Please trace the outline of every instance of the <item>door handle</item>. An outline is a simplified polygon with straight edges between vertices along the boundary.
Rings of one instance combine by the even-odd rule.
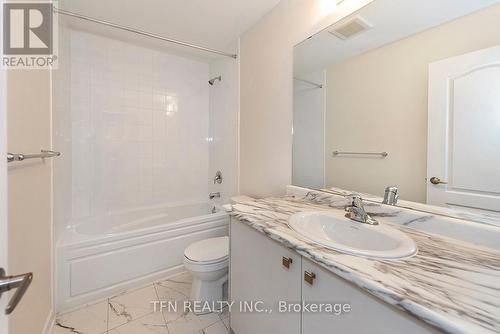
[[[430,180],[431,183],[435,185],[443,184],[447,184],[447,182],[443,181],[438,177],[431,177]]]
[[[12,313],[24,295],[31,283],[33,279],[33,274],[29,273],[13,276],[5,276],[5,270],[2,268],[0,268],[0,297],[3,293],[13,289],[17,289],[17,290],[9,302],[4,313],[8,315]]]

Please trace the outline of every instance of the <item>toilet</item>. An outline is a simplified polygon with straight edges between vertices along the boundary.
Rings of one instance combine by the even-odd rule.
[[[190,296],[191,301],[212,302],[223,301],[223,292],[224,286],[228,279],[229,249],[229,239],[226,235],[225,237],[211,238],[195,242],[186,248],[184,252],[184,262],[185,268],[192,274],[193,279]]]

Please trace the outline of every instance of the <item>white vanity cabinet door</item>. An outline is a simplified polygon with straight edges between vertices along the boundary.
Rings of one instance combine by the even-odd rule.
[[[230,232],[231,248],[230,252],[231,298],[235,303],[232,309],[230,323],[235,334],[277,334],[281,333],[300,334],[300,313],[278,313],[278,300],[301,302],[301,257],[295,253],[233,218],[232,217]],[[239,301],[263,301],[266,308],[273,308],[273,313],[247,313],[241,312],[238,305]],[[293,260],[288,269],[283,265],[283,257]]]
[[[349,303],[352,311],[337,316],[333,314],[302,312],[302,334],[372,334],[376,333],[393,334],[409,334],[442,333],[428,325],[383,302],[363,291],[337,276],[306,259],[302,259],[303,272],[315,273],[315,278],[312,285],[303,280],[302,287],[302,293],[303,301],[307,303]]]

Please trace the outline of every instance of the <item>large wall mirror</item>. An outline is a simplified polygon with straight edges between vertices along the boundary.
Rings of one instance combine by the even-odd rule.
[[[294,52],[293,185],[319,189],[339,189],[373,195],[374,198],[383,198],[386,187],[397,186],[401,201],[408,201],[491,215],[500,214],[500,0],[375,0],[367,6],[297,45]]]

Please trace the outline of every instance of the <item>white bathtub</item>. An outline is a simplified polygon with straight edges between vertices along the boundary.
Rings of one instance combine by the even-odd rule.
[[[190,243],[206,238],[228,235],[229,216],[222,210],[211,214],[212,206],[207,203],[152,208],[136,210],[75,222],[72,229],[67,230],[58,244],[56,252],[57,262],[56,292],[57,310],[64,311],[92,301],[104,298],[126,289],[183,271],[183,251]]]

